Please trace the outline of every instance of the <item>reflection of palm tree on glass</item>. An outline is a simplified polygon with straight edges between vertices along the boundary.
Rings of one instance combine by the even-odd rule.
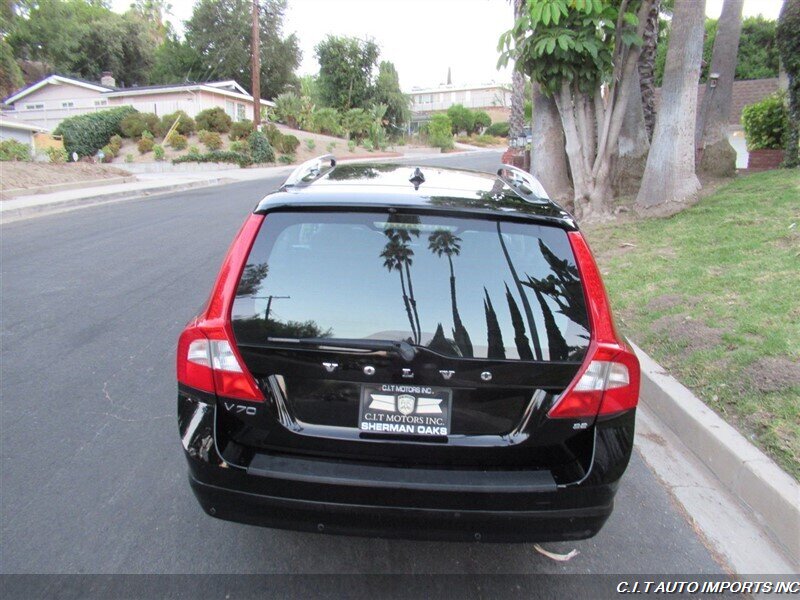
[[[525,332],[525,328],[521,313],[507,284],[505,283],[506,295],[513,328],[515,333],[515,343],[520,360],[533,360],[533,355],[531,351],[528,338]]]
[[[433,232],[429,237],[429,249],[439,257],[446,256],[448,260],[450,272],[450,282],[451,300],[454,326],[453,331],[454,339],[463,356],[468,357],[473,357],[473,347],[468,333],[461,320],[457,305],[456,288],[453,260],[453,256],[458,256],[461,248],[461,239],[453,233],[445,229],[440,229]]]
[[[533,344],[534,354],[536,360],[542,360],[542,353],[533,314],[529,300],[523,288],[512,261],[502,234],[500,221],[498,221],[496,226],[499,240],[510,271],[522,302],[531,336]]]
[[[405,262],[413,252],[406,244],[390,234],[390,229],[385,232],[390,238],[380,255],[384,260],[383,266],[390,271],[396,270],[399,273],[401,284],[403,300],[409,321],[412,333],[412,339],[418,343],[419,336],[415,324],[405,281],[404,266]]]
[[[487,327],[487,341],[488,347],[487,354],[487,358],[494,359],[505,359],[506,357],[504,344],[501,331],[495,310],[489,297],[488,290],[484,287],[485,298],[484,305]]]

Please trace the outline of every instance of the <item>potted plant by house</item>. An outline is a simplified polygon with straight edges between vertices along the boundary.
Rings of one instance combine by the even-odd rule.
[[[783,160],[783,150],[788,128],[788,112],[785,99],[785,93],[779,92],[766,97],[761,101],[744,107],[742,114],[742,121],[749,155],[748,162],[748,171],[761,171],[779,168]]]

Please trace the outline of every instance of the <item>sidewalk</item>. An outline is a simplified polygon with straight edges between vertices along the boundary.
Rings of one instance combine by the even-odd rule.
[[[195,188],[288,175],[297,165],[271,167],[215,170],[173,173],[138,173],[135,181],[94,187],[89,185],[82,187],[41,194],[14,197],[0,202],[0,225],[37,216],[61,212],[108,202],[121,201],[139,197],[145,197]],[[342,162],[387,162],[408,159],[424,159],[444,156],[438,153],[416,154],[396,157],[377,156],[368,158],[341,156],[337,159]],[[456,152],[445,155],[451,156],[465,152]]]

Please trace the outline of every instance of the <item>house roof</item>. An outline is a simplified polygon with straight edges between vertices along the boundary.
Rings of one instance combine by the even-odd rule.
[[[145,86],[139,86],[127,88],[119,88],[103,93],[110,97],[127,97],[141,95],[158,94],[185,91],[198,91],[202,90],[244,100],[252,101],[252,96],[246,92],[242,86],[233,80],[216,82],[190,83]],[[273,102],[264,99],[260,99],[261,105],[270,106],[274,106]]]
[[[49,131],[45,128],[16,121],[5,119],[0,118],[0,128],[7,128],[21,130],[25,130],[34,132],[38,132]]]
[[[113,89],[96,83],[76,78],[63,76],[57,74],[53,74],[18,91],[12,95],[6,98],[3,102],[7,104],[13,103],[36,91],[47,85],[72,85],[89,89],[102,93],[112,91]]]
[[[463,85],[459,86],[451,85],[442,85],[433,87],[417,88],[413,88],[407,93],[412,95],[421,94],[447,92],[452,92],[474,90],[503,88],[510,92],[511,83],[493,82],[475,85]]]

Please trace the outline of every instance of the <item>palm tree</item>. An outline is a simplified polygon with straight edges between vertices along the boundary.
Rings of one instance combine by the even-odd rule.
[[[404,305],[406,310],[412,332],[413,340],[418,343],[419,337],[412,314],[411,306],[405,283],[404,266],[405,261],[414,253],[409,247],[394,236],[390,234],[391,230],[387,230],[386,235],[390,238],[380,255],[384,260],[383,266],[390,271],[396,270],[399,274],[400,278]]]
[[[509,139],[515,139],[523,135],[524,121],[524,94],[525,82],[523,73],[515,68],[512,75],[512,87],[511,110],[509,121]],[[514,7],[514,22],[520,17],[525,6],[527,0],[512,0]]]
[[[638,64],[640,88],[642,99],[644,118],[648,139],[651,141],[656,119],[655,100],[655,72],[656,50],[659,32],[659,17],[661,5],[661,0],[655,0],[648,13],[643,36],[643,45]]]
[[[458,256],[461,248],[461,239],[449,230],[443,229],[438,229],[429,236],[429,249],[440,258],[444,255],[448,260],[450,272],[450,281],[451,301],[454,327],[453,333],[456,344],[464,357],[473,357],[473,349],[469,335],[461,320],[457,305],[455,277],[454,273],[453,256]]]
[[[486,287],[484,287],[485,298],[484,301],[484,307],[487,326],[487,358],[496,359],[505,359],[506,357],[504,344],[501,331],[495,310],[493,306]]]

